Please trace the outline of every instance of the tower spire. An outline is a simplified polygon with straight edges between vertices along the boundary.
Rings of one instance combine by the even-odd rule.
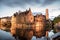
[[[50,19],[49,18],[48,9],[46,9],[46,20]]]

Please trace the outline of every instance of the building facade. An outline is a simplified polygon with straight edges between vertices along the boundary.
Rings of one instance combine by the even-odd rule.
[[[43,35],[45,35],[45,30],[46,20],[50,20],[49,19],[48,9],[46,9],[46,15],[38,14],[34,16],[32,13],[31,9],[29,8],[30,9],[23,12],[20,11],[15,13],[9,18],[10,17],[6,18],[1,18],[0,21],[0,28],[2,29],[3,28],[7,28],[2,26],[4,25],[2,25],[2,24],[8,21],[12,22],[11,23],[11,28],[10,26],[11,33],[12,35],[16,34],[16,30],[19,29],[24,29],[22,30],[29,29],[33,29],[35,34],[34,35],[39,37]]]
[[[44,29],[45,31],[46,20],[50,19],[49,18],[48,15],[49,17],[48,13],[48,9],[46,9],[46,15],[41,15],[43,14],[38,15],[38,14],[34,16],[34,14],[33,16],[30,8],[28,8],[30,9],[23,12],[18,12],[14,13],[14,14],[11,19],[11,31],[12,35],[16,33],[16,29],[31,29],[35,30],[35,32],[37,36],[46,34],[43,32],[45,32]],[[37,32],[38,32],[38,33],[37,34]]]
[[[10,24],[7,24],[11,22],[11,17],[4,17],[0,19],[0,24],[1,22],[0,29],[5,30],[7,28],[6,26]],[[9,25],[8,27],[9,28]]]
[[[16,12],[12,17],[11,22],[11,33],[15,34],[14,29],[16,32],[16,28],[19,29],[29,29],[27,28],[31,27],[31,25],[34,21],[34,15],[33,17],[30,7],[29,10],[27,10],[23,12],[18,12],[20,13]]]

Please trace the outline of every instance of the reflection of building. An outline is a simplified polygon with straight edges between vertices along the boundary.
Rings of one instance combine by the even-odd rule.
[[[31,26],[30,24],[34,22],[34,16],[32,14],[31,9],[25,11],[23,12],[19,12],[21,13],[16,12],[12,17],[11,24],[12,24],[11,29],[12,31],[11,32],[15,30],[13,29],[20,28],[25,28],[30,25]]]
[[[40,14],[39,16],[38,14],[35,16],[35,20],[36,28],[40,27],[44,27],[45,25],[46,20],[45,15]],[[39,28],[40,29],[35,29],[37,30],[41,29]]]
[[[14,15],[12,15],[12,17],[3,17],[3,18],[2,17],[0,22],[0,27],[2,29],[2,28],[7,28],[2,25],[4,23],[8,21],[10,21],[11,22],[11,33],[14,34],[16,33],[16,30],[18,28],[18,29],[27,29],[28,28],[28,29],[35,29],[35,31],[38,31],[39,32],[40,31],[40,33],[37,33],[40,34],[41,33],[42,34],[44,29],[45,28],[46,20],[48,20],[49,19],[49,15],[48,15],[48,9],[46,9],[46,15],[38,14],[34,16],[34,15],[33,16],[30,7],[29,10],[26,10],[27,11],[21,12],[21,11],[14,13]],[[42,30],[40,31],[40,30]],[[42,32],[41,32],[42,31]]]
[[[43,14],[38,15],[38,14],[34,16],[33,17],[30,7],[29,10],[27,10],[23,12],[17,12],[12,16],[11,21],[11,25],[12,23],[11,28],[11,33],[14,34],[15,34],[16,30],[16,28],[23,28],[21,29],[32,28],[30,27],[35,28],[36,28],[36,31],[42,30],[40,29],[44,30],[45,24],[46,24],[46,20],[48,20],[49,19],[48,14],[48,9],[46,9],[46,15],[41,15]],[[37,30],[37,29],[38,29],[39,30]]]

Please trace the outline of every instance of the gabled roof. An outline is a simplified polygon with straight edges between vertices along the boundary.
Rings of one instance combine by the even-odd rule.
[[[41,17],[47,17],[45,15],[39,14],[41,15],[38,14],[33,17],[38,17],[36,16]]]
[[[18,15],[19,16],[24,16],[25,15],[26,16],[31,10],[30,9],[23,12],[18,13],[20,12],[18,12],[14,13],[14,16]]]
[[[19,15],[26,15],[30,12],[28,11],[30,10],[19,13]]]

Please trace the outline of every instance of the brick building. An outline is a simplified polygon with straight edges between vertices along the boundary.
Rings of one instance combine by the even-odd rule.
[[[37,33],[40,35],[42,34],[44,29],[45,28],[46,20],[50,19],[49,18],[48,11],[48,9],[46,9],[46,15],[41,15],[43,14],[38,15],[38,14],[34,16],[34,14],[33,16],[30,8],[28,8],[30,9],[23,12],[18,12],[14,13],[14,14],[11,19],[11,33],[14,34],[16,33],[16,29],[27,29],[32,28],[30,29],[35,29],[36,32],[39,32],[42,28],[42,33],[40,31],[41,34]],[[37,35],[37,34],[36,33],[36,35]]]
[[[11,33],[13,33],[13,32],[16,28],[20,29],[18,28],[22,29],[26,29],[30,27],[27,26],[31,26],[30,23],[31,25],[34,21],[34,16],[33,16],[30,8],[28,8],[30,9],[23,12],[19,12],[21,13],[16,12],[12,17],[11,22],[12,26],[11,24]],[[14,33],[15,33],[15,32],[14,31]]]
[[[1,23],[0,28],[0,29],[4,30],[8,27],[6,27],[8,22],[11,22],[11,17],[2,17],[0,20],[0,25]]]
[[[29,8],[30,9],[23,12],[20,11],[15,13],[10,17],[4,17],[0,19],[0,28],[3,29],[1,28],[5,28],[7,27],[3,27],[2,24],[8,21],[12,22],[11,23],[11,29],[10,27],[11,33],[12,35],[16,34],[16,29],[33,29],[35,31],[35,35],[39,36],[40,35],[44,35],[45,34],[44,31],[45,33],[44,29],[45,31],[46,20],[50,20],[49,19],[48,9],[46,9],[46,15],[38,14],[34,16],[32,13],[31,9]]]

